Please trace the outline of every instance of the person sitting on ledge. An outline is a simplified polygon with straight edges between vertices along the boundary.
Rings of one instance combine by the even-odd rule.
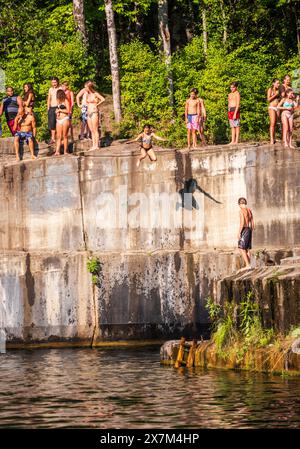
[[[29,146],[30,151],[32,160],[37,158],[34,154],[34,139],[36,135],[36,123],[35,118],[30,107],[25,107],[21,106],[17,115],[14,122],[14,129],[15,133],[14,140],[14,144],[16,155],[16,160],[20,162],[20,156],[19,151],[20,147],[20,143],[25,141]]]
[[[254,229],[254,223],[252,211],[247,207],[247,201],[244,197],[238,199],[238,204],[240,208],[240,223],[238,235],[238,248],[239,248],[243,258],[246,265],[242,270],[246,270],[251,268],[250,259],[251,261],[251,256],[250,252],[252,245],[252,232]]]

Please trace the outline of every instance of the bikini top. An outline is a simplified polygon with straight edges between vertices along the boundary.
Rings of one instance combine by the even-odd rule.
[[[152,141],[152,134],[148,135],[147,135],[143,133],[142,140],[142,142],[148,145],[151,145]]]
[[[287,101],[286,101],[283,103],[283,107],[289,107],[293,108],[294,106],[294,102],[290,103]]]
[[[96,97],[94,97],[94,99],[90,101],[89,99],[88,101],[88,95],[90,94],[87,94],[86,99],[86,103],[98,103],[98,101]]]
[[[65,105],[63,104],[61,104],[57,106],[57,109],[67,109]]]

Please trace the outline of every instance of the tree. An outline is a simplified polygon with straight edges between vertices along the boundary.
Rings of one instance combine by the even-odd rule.
[[[203,41],[203,50],[205,58],[207,57],[208,47],[208,40],[207,23],[206,10],[206,6],[204,1],[201,2],[202,10],[202,23]]]
[[[173,106],[174,102],[174,98],[173,94],[174,90],[173,85],[173,80],[171,62],[171,43],[169,27],[168,20],[168,0],[158,0],[158,13],[159,33],[162,44],[165,63],[167,67],[168,86],[170,105]]]
[[[74,19],[76,26],[77,32],[78,30],[80,34],[85,47],[87,48],[88,42],[87,34],[86,29],[85,23],[84,4],[84,0],[73,0],[73,13]]]
[[[115,22],[114,17],[113,4],[112,0],[104,0],[107,26],[109,46],[109,51],[110,61],[112,80],[112,90],[114,111],[115,119],[116,123],[120,123],[122,119],[121,104],[120,86],[119,63],[118,57],[117,36]]]

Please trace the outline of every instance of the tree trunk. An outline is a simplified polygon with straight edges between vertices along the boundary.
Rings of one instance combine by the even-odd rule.
[[[78,30],[80,34],[85,47],[87,47],[88,43],[88,41],[85,23],[84,4],[84,0],[73,0],[73,13],[74,19],[76,26],[77,32]]]
[[[206,7],[203,1],[202,2],[202,20],[203,38],[203,49],[205,58],[207,57],[208,45],[208,37],[207,26],[206,11]]]
[[[110,60],[112,80],[112,90],[115,122],[120,123],[122,119],[121,105],[120,86],[119,66],[118,55],[117,40],[117,36],[114,18],[113,4],[112,0],[104,0],[105,4],[105,9],[108,35]]]
[[[220,0],[221,13],[222,17],[223,33],[223,44],[226,45],[228,34],[227,23],[227,19],[224,5],[224,1],[222,0]]]
[[[168,89],[170,104],[173,108],[174,105],[173,88],[173,79],[171,63],[171,43],[169,27],[168,22],[168,0],[158,0],[158,13],[159,33],[162,44],[165,63],[167,67]]]

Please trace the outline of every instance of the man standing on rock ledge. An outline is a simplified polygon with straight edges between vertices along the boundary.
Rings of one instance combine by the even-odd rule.
[[[62,88],[59,85],[59,80],[56,76],[51,79],[51,86],[48,92],[47,104],[48,114],[48,127],[51,133],[51,139],[49,142],[50,145],[55,143],[56,133],[56,120],[57,98],[57,91]]]
[[[246,270],[251,268],[250,259],[251,261],[251,256],[250,252],[252,245],[252,232],[254,229],[254,223],[252,211],[247,207],[247,200],[244,198],[239,198],[238,203],[240,210],[240,223],[238,235],[238,247],[240,250],[243,258],[246,265],[242,270]]]

